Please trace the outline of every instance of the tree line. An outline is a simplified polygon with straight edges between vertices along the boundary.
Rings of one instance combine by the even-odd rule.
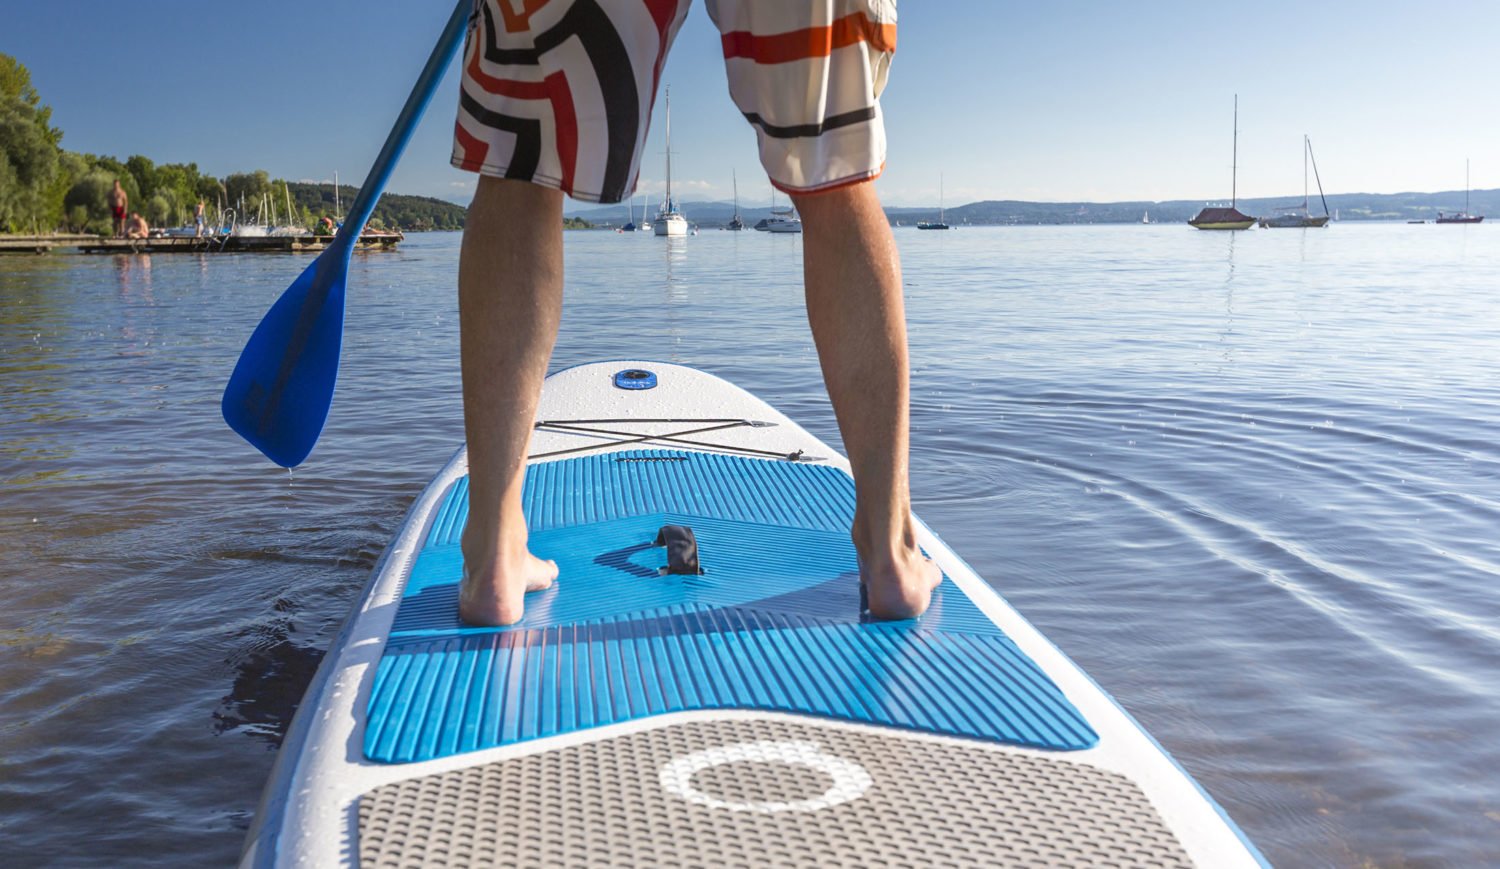
[[[108,234],[113,230],[107,198],[115,180],[119,180],[129,199],[129,210],[138,212],[154,227],[191,224],[197,202],[204,201],[212,224],[232,219],[242,223],[256,219],[312,228],[324,214],[339,219],[335,204],[347,209],[358,189],[342,185],[336,196],[332,186],[272,179],[264,169],[220,178],[201,172],[195,163],[155,164],[150,158],[136,154],[122,161],[110,156],[71,152],[61,147],[63,131],[51,125],[51,108],[43,104],[24,64],[0,52],[0,232],[31,234],[56,231]],[[387,194],[380,199],[369,226],[410,230],[461,230],[466,209],[434,198]]]

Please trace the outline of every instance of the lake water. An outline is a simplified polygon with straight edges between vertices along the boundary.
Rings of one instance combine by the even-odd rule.
[[[977,228],[937,234],[900,228],[913,348],[913,477],[918,512],[938,533],[1139,719],[1225,807],[1274,863],[1290,866],[1476,866],[1500,861],[1500,227],[1339,224],[1327,229],[1204,234],[1181,226]],[[291,474],[270,465],[223,426],[217,403],[247,333],[307,260],[267,255],[0,258],[0,865],[207,866],[233,862],[284,728],[323,651],[404,511],[462,439],[455,292],[457,235],[412,236],[397,253],[358,255],[352,268],[342,378],[326,432],[309,462]],[[758,393],[825,439],[838,442],[800,302],[800,237],[709,231],[681,242],[600,232],[567,234],[569,286],[555,365],[642,355],[706,368]]]

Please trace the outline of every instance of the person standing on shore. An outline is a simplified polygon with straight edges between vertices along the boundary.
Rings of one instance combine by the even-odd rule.
[[[525,592],[547,588],[557,577],[557,566],[530,553],[521,499],[527,449],[542,385],[559,324],[563,284],[562,197],[618,204],[633,191],[662,66],[691,0],[643,3],[638,0],[559,0],[518,13],[506,0],[476,2],[465,50],[453,165],[481,174],[465,228],[459,270],[461,361],[470,476],[470,515],[460,543],[465,563],[458,613],[467,623],[509,625],[523,616]],[[883,169],[886,147],[879,102],[896,42],[895,0],[811,0],[799,4],[759,0],[705,0],[721,35],[731,96],[757,132],[762,162],[774,185],[791,196],[804,222],[804,279],[808,317],[857,488],[852,535],[872,616],[888,619],[914,618],[925,610],[941,574],[916,545],[908,478],[908,354],[898,252],[872,182]]]
[[[126,219],[128,203],[128,196],[121,186],[119,179],[114,179],[112,190],[108,193],[108,203],[111,209],[114,225],[114,235],[117,239],[126,235]]]

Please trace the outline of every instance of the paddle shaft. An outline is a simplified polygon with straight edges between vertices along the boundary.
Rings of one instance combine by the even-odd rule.
[[[428,104],[462,43],[468,18],[473,8],[472,0],[458,0],[445,28],[357,195],[334,243],[342,243],[351,248],[361,233]]]
[[[225,391],[221,409],[230,427],[284,468],[300,464],[313,448],[327,416],[337,375],[343,318],[346,273],[351,254],[393,170],[462,41],[473,0],[459,0],[334,240],[275,303],[247,342]]]

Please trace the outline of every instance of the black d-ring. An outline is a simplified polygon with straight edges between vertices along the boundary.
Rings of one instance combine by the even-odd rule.
[[[673,525],[665,525],[660,528],[654,546],[665,546],[667,550],[668,564],[665,570],[665,574],[699,575],[703,573],[699,562],[697,542],[693,531],[689,526]]]

